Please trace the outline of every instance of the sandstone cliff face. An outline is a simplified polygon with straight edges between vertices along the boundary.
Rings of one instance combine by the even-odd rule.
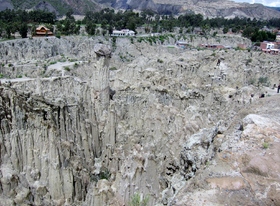
[[[112,43],[101,38],[68,37],[60,39],[52,38],[14,41],[1,43],[1,74],[13,77],[12,79],[2,79],[0,88],[1,126],[0,140],[1,150],[1,201],[7,205],[17,204],[50,205],[127,205],[135,192],[149,197],[149,205],[187,205],[191,200],[199,205],[201,200],[214,205],[230,203],[224,201],[224,196],[230,194],[234,198],[226,200],[238,205],[241,197],[241,205],[258,204],[277,202],[278,179],[277,166],[271,171],[273,163],[268,161],[272,158],[277,164],[279,106],[275,106],[279,96],[272,90],[256,83],[259,77],[267,77],[271,85],[279,82],[279,58],[257,52],[239,51],[182,50],[168,47],[174,40],[153,44],[122,38],[117,39],[112,55],[108,55],[108,45]],[[258,94],[266,92],[272,96],[259,101]],[[266,151],[261,146],[263,142],[268,142],[270,146]],[[258,157],[259,151],[266,152],[270,155]],[[268,191],[264,196],[253,191]],[[258,164],[259,159],[268,163],[263,166]],[[218,57],[222,60],[220,66],[216,66]],[[68,66],[64,68],[59,66],[68,62]],[[192,44],[197,42],[193,39],[189,39]],[[260,116],[246,116],[252,113]],[[264,181],[261,187],[257,181]],[[24,78],[15,78],[21,74]]]

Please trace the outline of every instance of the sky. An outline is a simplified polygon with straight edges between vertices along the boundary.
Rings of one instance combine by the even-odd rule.
[[[280,0],[234,0],[232,1],[238,2],[242,2],[253,3],[251,4],[256,3],[260,3],[266,6],[275,7],[280,7]]]

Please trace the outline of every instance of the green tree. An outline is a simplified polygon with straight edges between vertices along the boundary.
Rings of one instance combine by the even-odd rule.
[[[96,25],[94,23],[90,22],[88,22],[85,27],[86,31],[89,35],[95,35],[96,29]]]
[[[20,34],[22,38],[27,38],[28,28],[27,23],[24,23],[20,24],[20,25],[18,29]]]
[[[133,17],[129,17],[127,24],[127,29],[129,29],[135,31],[136,29],[136,23],[137,21],[135,16],[131,16]]]
[[[246,27],[243,31],[242,36],[247,38],[251,38],[255,31],[255,28],[251,26]]]
[[[224,27],[223,30],[224,35],[225,34],[228,33],[229,29],[228,27]]]

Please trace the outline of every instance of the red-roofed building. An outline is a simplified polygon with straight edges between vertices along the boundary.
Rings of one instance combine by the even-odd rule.
[[[261,42],[260,47],[261,48],[263,52],[273,54],[279,54],[279,51],[278,46],[276,42]]]
[[[38,26],[40,27],[36,28],[36,32],[35,36],[39,37],[40,36],[44,37],[47,36],[53,36],[53,33],[49,30],[51,29],[47,29],[49,28],[42,26]]]

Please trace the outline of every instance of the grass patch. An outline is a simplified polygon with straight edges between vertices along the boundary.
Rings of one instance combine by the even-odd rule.
[[[149,199],[149,197],[148,196],[141,198],[141,195],[139,193],[135,193],[131,198],[131,201],[129,202],[129,206],[147,206]]]
[[[268,149],[269,147],[269,143],[265,142],[264,142],[262,146],[263,146],[263,149]]]
[[[77,61],[77,59],[70,59],[67,61],[73,62]]]
[[[269,81],[268,78],[269,77],[259,77],[258,81],[260,84],[267,85]]]
[[[79,65],[77,62],[74,64],[74,68],[77,68]]]
[[[49,63],[50,65],[58,63],[55,61],[53,61]]]
[[[67,66],[63,68],[65,69],[63,70],[70,71],[70,67]]]
[[[111,71],[117,70],[117,68],[116,67],[112,67],[108,69]]]
[[[90,175],[91,181],[97,182],[102,179],[104,179],[109,180],[111,176],[111,175],[110,171],[106,168],[102,168],[99,174],[93,175],[92,173],[91,177]]]

